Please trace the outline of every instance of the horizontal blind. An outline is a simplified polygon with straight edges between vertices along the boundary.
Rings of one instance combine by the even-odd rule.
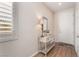
[[[13,25],[12,21],[13,23],[12,19],[13,21],[12,14],[12,3],[10,2],[0,2],[0,32],[12,32]]]

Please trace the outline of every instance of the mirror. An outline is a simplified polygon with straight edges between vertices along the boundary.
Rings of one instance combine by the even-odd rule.
[[[42,37],[44,37],[44,33],[45,34],[49,33],[48,26],[48,18],[44,16],[43,18],[42,16],[42,23],[41,21],[42,25],[41,23],[42,29],[41,28],[42,31]]]
[[[48,26],[48,18],[47,17],[43,17],[42,21],[43,19],[43,32],[45,33],[49,33]]]
[[[43,32],[47,32],[48,30],[48,19],[45,17],[43,17]]]

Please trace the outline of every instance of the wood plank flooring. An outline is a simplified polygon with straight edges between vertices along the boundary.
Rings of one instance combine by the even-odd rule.
[[[47,57],[77,57],[77,54],[76,53],[73,45],[68,44],[60,42],[57,42],[54,48],[50,49],[52,50],[48,52]],[[35,57],[44,57],[46,56],[42,53],[38,53]]]

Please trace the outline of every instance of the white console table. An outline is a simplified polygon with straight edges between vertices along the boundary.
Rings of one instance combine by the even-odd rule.
[[[47,36],[43,37],[40,37],[38,43],[39,41],[39,51],[45,54],[46,57],[47,55],[47,54],[55,45],[55,39],[51,36]]]

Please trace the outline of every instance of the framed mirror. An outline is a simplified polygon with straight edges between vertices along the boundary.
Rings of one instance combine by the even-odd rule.
[[[47,32],[49,32],[48,29],[48,18],[44,16],[42,20],[43,20],[43,32],[49,33]]]
[[[40,30],[42,30],[42,34],[41,37],[47,36],[46,35],[48,32],[49,34],[48,25],[48,18],[44,16],[43,15],[41,22],[42,29]]]

